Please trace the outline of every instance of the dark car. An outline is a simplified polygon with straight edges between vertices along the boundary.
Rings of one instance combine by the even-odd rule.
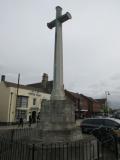
[[[120,120],[113,118],[88,118],[84,120],[81,122],[81,128],[83,133],[91,133],[94,129],[102,127],[105,127],[107,129],[118,129],[119,131],[120,127]]]

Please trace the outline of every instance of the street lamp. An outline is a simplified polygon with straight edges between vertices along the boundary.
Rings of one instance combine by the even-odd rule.
[[[105,106],[107,109],[107,113],[109,116],[109,109],[107,101],[107,96],[111,95],[110,94],[110,92],[109,91],[105,91],[106,101]]]

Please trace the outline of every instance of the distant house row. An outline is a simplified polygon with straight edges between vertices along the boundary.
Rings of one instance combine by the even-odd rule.
[[[32,84],[24,85],[19,84],[10,82],[6,82],[4,74],[1,78],[0,89],[0,123],[14,123],[18,121],[21,117],[27,122],[29,120],[29,116],[31,115],[34,123],[36,120],[37,115],[40,113],[41,105],[43,99],[49,100],[50,98],[51,90],[52,92],[53,81],[48,81],[48,75],[44,72],[41,82]],[[75,93],[65,90],[65,94],[67,99],[71,101],[75,107],[76,117],[77,118],[79,118],[83,116],[91,116],[99,113],[102,112],[102,109],[105,104],[106,99],[98,99],[96,100],[81,94]]]
[[[73,101],[75,106],[76,118],[91,117],[98,115],[99,115],[103,114],[104,110],[103,110],[105,106],[106,102],[106,99],[94,99],[90,97],[88,97],[82,94],[70,92],[69,91],[65,91],[65,92],[67,96],[68,97]]]

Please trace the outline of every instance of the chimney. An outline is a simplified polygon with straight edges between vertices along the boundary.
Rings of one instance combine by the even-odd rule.
[[[44,73],[43,72],[42,80],[42,84],[44,88],[46,88],[48,80],[48,74]]]
[[[1,78],[1,83],[3,81],[4,83],[5,79],[5,75],[2,75]]]

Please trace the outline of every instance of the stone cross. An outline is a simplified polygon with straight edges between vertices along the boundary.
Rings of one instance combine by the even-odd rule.
[[[56,19],[52,21],[49,23],[47,23],[48,28],[53,29],[51,28],[55,27],[55,43],[54,60],[54,72],[53,83],[53,87],[51,95],[51,100],[65,100],[64,86],[63,83],[63,52],[62,35],[62,23],[63,23],[68,20],[71,19],[71,14],[68,12],[65,13],[67,14],[62,15],[62,8],[59,6],[57,6],[56,9]]]

